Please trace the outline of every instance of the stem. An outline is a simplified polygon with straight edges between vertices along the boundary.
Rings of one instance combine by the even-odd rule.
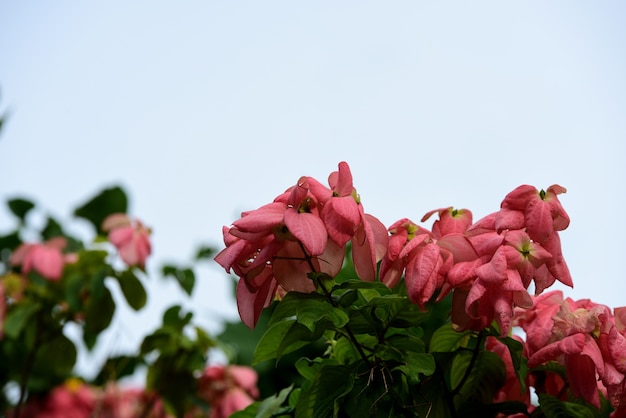
[[[347,323],[343,328],[351,341],[357,350],[360,356],[368,367],[372,368],[372,364],[369,359],[366,355],[351,329]],[[306,250],[301,242],[299,240],[299,244],[305,256],[307,262],[313,273],[317,273],[316,269],[312,262],[311,256],[307,254]],[[319,284],[319,287],[323,289],[324,294],[332,305],[333,307],[337,308],[338,306],[336,302],[332,297],[328,290],[323,285]]]

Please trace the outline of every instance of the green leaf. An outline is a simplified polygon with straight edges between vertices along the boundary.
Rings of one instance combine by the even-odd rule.
[[[350,368],[341,365],[323,366],[309,389],[301,392],[296,408],[295,418],[306,418],[329,417],[336,416],[338,411],[338,403],[342,397],[349,393],[354,384],[354,373]]]
[[[25,199],[19,198],[8,200],[7,204],[10,210],[15,216],[19,218],[22,223],[25,221],[25,218],[29,211],[34,208],[35,204]]]
[[[295,317],[298,309],[298,306],[305,301],[312,298],[316,298],[321,300],[325,300],[325,297],[316,293],[304,293],[292,291],[287,293],[275,306],[269,324],[271,326],[280,321],[287,318]]]
[[[84,330],[83,335],[83,339],[88,349],[92,349],[95,345],[97,336],[109,326],[113,317],[115,310],[115,303],[109,290],[103,285],[97,297],[92,293],[86,305]]]
[[[417,384],[420,380],[420,375],[429,376],[435,372],[436,366],[435,359],[431,354],[425,353],[405,352],[403,358],[405,364],[404,364],[395,368],[404,373],[411,384]]]
[[[62,334],[60,334],[50,341],[41,345],[37,353],[36,359],[33,368],[39,374],[51,374],[60,378],[66,378],[70,376],[77,358],[77,351],[74,343]]]
[[[126,213],[128,208],[128,203],[127,196],[121,187],[115,186],[104,190],[74,211],[74,215],[87,220],[93,225],[98,234],[104,235],[102,228],[102,223],[107,216],[116,213]]]
[[[255,402],[246,408],[231,415],[230,418],[271,418],[282,409],[282,405],[292,391],[293,386],[291,386],[282,390],[278,394],[269,397],[260,402]]]
[[[192,295],[193,289],[195,285],[195,275],[194,271],[190,268],[181,268],[171,265],[165,265],[162,269],[162,274],[166,277],[173,277],[179,284],[184,291],[190,296]]]
[[[215,249],[212,247],[206,246],[202,246],[198,248],[198,249],[195,256],[195,260],[201,260],[212,259],[212,258],[215,253]]]
[[[254,365],[266,360],[272,359],[277,357],[277,351],[280,344],[291,327],[295,322],[295,320],[289,320],[285,321],[282,321],[275,324],[268,328],[259,341],[253,355],[252,364]]]
[[[252,364],[254,365],[266,360],[275,358],[279,358],[281,354],[286,354],[305,345],[308,341],[302,341],[302,337],[307,336],[302,330],[308,330],[307,328],[299,324],[294,320],[285,320],[277,323],[270,327],[260,339],[254,352]],[[290,338],[286,338],[289,334]],[[299,341],[299,345],[295,343]]]
[[[505,344],[508,348],[517,377],[522,391],[526,391],[526,379],[528,372],[528,368],[527,364],[528,360],[524,355],[524,345],[519,341],[508,336],[504,338],[499,338],[500,341]]]
[[[29,320],[41,307],[41,305],[37,303],[22,303],[10,311],[7,316],[4,323],[4,332],[7,337],[13,338],[17,338]]]
[[[550,395],[544,394],[539,394],[539,404],[546,418],[593,418],[593,413],[586,406],[570,402],[564,402]]]
[[[458,354],[453,361],[450,373],[450,385],[453,390],[459,391],[459,396],[455,399],[460,402],[471,399],[483,404],[488,403],[492,401],[497,391],[501,388],[505,381],[505,366],[499,355],[493,352],[485,351],[480,351],[477,356],[467,379],[463,383],[463,379],[467,372],[471,364],[474,353],[468,350],[458,352]]]
[[[2,250],[7,249],[11,251],[17,248],[22,242],[19,235],[18,231],[14,231],[14,232],[0,237],[0,256],[2,256]],[[2,258],[0,258],[0,261],[2,261]]]
[[[164,312],[163,317],[163,327],[170,327],[177,330],[181,333],[185,326],[189,324],[193,316],[193,312],[188,312],[183,315],[182,308],[180,305],[173,305]]]
[[[334,307],[326,300],[309,298],[303,300],[297,307],[296,312],[297,322],[307,327],[313,333],[318,325],[319,326],[322,321],[329,321],[334,327],[339,328],[343,327],[349,320],[348,315],[340,309]]]
[[[380,282],[367,282],[359,280],[349,280],[336,285],[333,291],[338,290],[356,289],[361,290],[361,294],[365,296],[367,300],[368,300],[374,297],[378,297],[391,294],[392,290],[384,284]]]
[[[61,225],[52,217],[48,216],[46,226],[42,229],[41,234],[43,239],[46,240],[59,236],[63,236],[65,235]]]
[[[451,324],[445,324],[435,331],[430,341],[429,352],[433,353],[436,352],[450,352],[455,350],[461,346],[466,339],[472,332],[467,331],[459,332],[453,329]]]
[[[147,301],[147,294],[143,285],[139,279],[132,270],[124,270],[117,278],[124,296],[130,307],[137,311],[144,307]]]
[[[140,358],[136,356],[121,355],[108,358],[106,360],[98,374],[92,383],[99,386],[103,386],[110,381],[116,381],[124,377],[133,375],[137,367],[143,363]]]
[[[333,358],[337,360],[341,364],[349,364],[361,358],[358,351],[352,342],[347,338],[341,338],[332,343],[332,354]]]

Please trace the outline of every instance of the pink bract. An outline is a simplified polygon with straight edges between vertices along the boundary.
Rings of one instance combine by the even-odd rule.
[[[103,221],[102,229],[108,233],[109,241],[116,247],[122,260],[129,266],[137,266],[144,268],[147,257],[151,254],[151,246],[150,239],[151,230],[145,227],[141,221],[132,219],[124,214],[112,214]]]
[[[12,255],[10,261],[12,265],[21,265],[22,273],[26,274],[31,271],[35,271],[47,279],[55,281],[61,278],[66,259],[62,252],[66,245],[66,240],[62,237],[55,237],[43,243],[29,243],[20,245]]]
[[[259,395],[257,387],[257,375],[254,369],[244,366],[237,366],[237,365],[225,366],[217,365],[208,367],[198,381],[199,396],[211,406],[210,418],[226,418],[238,411],[244,409],[254,401]]]

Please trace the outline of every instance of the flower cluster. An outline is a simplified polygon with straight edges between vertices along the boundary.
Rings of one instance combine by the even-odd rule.
[[[496,320],[503,336],[509,332],[515,306],[532,307],[532,300],[527,288],[534,282],[536,295],[557,280],[571,287],[572,281],[561,252],[558,232],[568,227],[569,219],[556,196],[566,190],[557,184],[540,191],[531,186],[520,186],[505,197],[499,210],[473,224],[471,211],[464,209],[443,208],[428,212],[422,219],[422,223],[438,213],[431,231],[406,218],[397,221],[386,230],[378,219],[364,212],[347,163],[341,162],[337,171],[329,176],[330,189],[311,177],[302,177],[296,184],[269,204],[243,214],[232,226],[223,228],[225,248],[215,259],[224,268],[240,277],[237,290],[237,301],[242,320],[249,326],[254,327],[262,309],[270,304],[278,290],[307,292],[314,290],[313,282],[307,279],[307,273],[320,272],[335,276],[342,265],[346,243],[351,240],[355,269],[361,280],[371,281],[376,278],[376,264],[380,261],[379,279],[392,288],[404,277],[410,300],[421,307],[434,298],[442,299],[454,289],[453,322],[458,329],[481,330]]]
[[[575,301],[569,298],[563,298],[562,291],[551,291],[536,297],[532,308],[516,311],[514,323],[522,328],[526,334],[526,348],[528,356],[528,366],[534,368],[554,360],[564,367],[566,376],[577,376],[568,380],[569,387],[574,395],[583,399],[600,408],[600,392],[616,408],[613,417],[626,417],[626,307],[612,309],[585,299]],[[562,376],[548,371],[537,380],[536,374],[530,376],[531,384],[543,392],[565,399],[565,382]]]
[[[271,326],[259,344],[262,359],[281,356],[293,342],[314,341],[325,329],[330,330],[328,359],[319,359],[326,373],[335,373],[340,388],[335,395],[345,397],[344,411],[373,414],[378,401],[361,410],[357,400],[380,372],[385,393],[375,395],[390,402],[380,410],[408,405],[429,415],[432,409],[454,417],[461,411],[481,416],[477,405],[482,403],[511,416],[522,417],[537,413],[549,416],[587,416],[587,405],[614,418],[626,417],[626,307],[613,309],[585,300],[564,299],[561,292],[544,292],[556,282],[572,287],[572,278],[563,256],[559,234],[571,223],[558,197],[567,190],[555,184],[542,191],[530,185],[519,186],[504,197],[498,210],[474,222],[471,210],[448,207],[428,211],[421,219],[423,223],[436,216],[430,230],[405,217],[385,228],[378,219],[365,213],[346,162],[329,176],[329,188],[310,177],[304,177],[269,204],[245,213],[223,232],[226,248],[214,258],[222,267],[238,276],[237,300],[241,319],[250,327],[255,327],[261,311],[276,298],[280,300],[270,320]],[[348,242],[358,280],[335,279],[341,269]],[[329,399],[302,390],[296,412],[315,402],[322,411]],[[369,368],[366,389],[361,389],[358,375],[341,380],[342,372]],[[434,332],[419,321],[439,321],[432,311],[447,308],[447,316]],[[307,388],[325,387],[324,372],[317,375],[305,373]],[[444,392],[442,401],[426,395],[429,381]],[[325,285],[312,280],[325,274],[334,278]],[[533,388],[540,401],[530,400]],[[526,339],[514,334],[515,329],[526,334]],[[483,382],[488,376],[493,380],[491,387]],[[273,342],[277,347],[274,352],[266,347]],[[355,349],[346,355],[346,343]]]
[[[311,177],[301,177],[296,184],[275,198],[273,202],[252,211],[242,213],[242,217],[230,227],[223,227],[225,247],[214,259],[229,272],[233,272],[242,279],[237,284],[237,303],[242,321],[250,327],[254,327],[263,308],[268,306],[278,291],[292,291],[309,292],[314,290],[314,285],[307,275],[312,272],[320,272],[335,276],[343,265],[346,244],[351,241],[355,269],[361,279],[371,281],[375,280],[377,264],[385,253],[388,239],[385,227],[377,218],[365,213],[359,197],[353,185],[351,172],[347,163],[341,162],[337,171],[330,174],[327,187]]]

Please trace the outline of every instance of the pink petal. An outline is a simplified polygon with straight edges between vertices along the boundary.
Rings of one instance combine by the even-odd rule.
[[[444,236],[437,241],[437,243],[440,247],[448,250],[453,255],[455,263],[466,261],[471,261],[477,258],[478,256],[472,245],[463,233],[451,233]]]
[[[432,297],[436,289],[438,271],[441,264],[440,250],[436,244],[430,243],[417,249],[409,258],[407,262],[405,278],[409,299],[421,307]]]
[[[262,208],[245,213],[243,217],[233,223],[236,228],[244,232],[263,232],[282,224],[286,207],[285,203],[275,202],[261,207]]]
[[[269,306],[273,298],[276,291],[277,283],[273,278],[268,277],[257,291],[252,294],[245,284],[245,279],[240,279],[237,285],[236,296],[238,309],[242,322],[251,329],[254,329],[264,307]]]
[[[338,166],[338,174],[336,178],[336,184],[331,185],[336,195],[341,196],[350,196],[354,189],[352,175],[349,166],[346,162],[340,162]],[[329,181],[330,184],[330,178]]]
[[[525,214],[526,226],[529,236],[535,241],[541,243],[545,242],[553,233],[553,223],[550,205],[538,196],[537,197],[529,201]]]
[[[516,188],[512,191],[506,195],[505,199],[501,202],[501,207],[521,211],[525,211],[529,200],[532,196],[537,194],[538,192],[536,188],[530,185],[521,185]]]
[[[131,225],[131,221],[129,217],[124,213],[116,213],[110,215],[104,219],[101,228],[103,231],[107,232],[115,228],[123,227]]]
[[[582,398],[599,408],[600,408],[600,401],[599,397],[596,370],[594,363],[591,358],[585,355],[570,355],[565,357],[565,364],[569,382],[573,394],[578,397]]]
[[[290,208],[285,211],[284,218],[285,224],[289,230],[304,246],[310,256],[314,256],[319,255],[323,252],[327,242],[328,234],[323,222],[319,217],[311,213],[299,213],[296,209]]]
[[[361,220],[361,218],[357,203],[351,195],[346,197],[335,197],[329,200],[324,207],[321,214],[327,229],[329,237],[339,245],[343,247],[352,237]]]
[[[51,248],[41,245],[37,245],[31,252],[33,267],[36,271],[44,277],[50,280],[56,280],[60,279],[63,271],[64,261],[61,252],[55,248]]]

